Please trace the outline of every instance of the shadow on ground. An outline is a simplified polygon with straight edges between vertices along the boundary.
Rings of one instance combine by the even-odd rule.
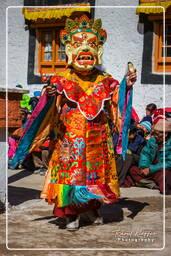
[[[8,188],[8,201],[10,204],[11,205],[18,205],[26,201],[34,199],[40,199],[40,190],[38,190],[27,188],[12,186],[9,185]]]
[[[20,171],[19,173],[15,173],[15,170],[12,171],[14,171],[14,175],[10,176],[8,179],[8,184],[10,184],[19,180],[25,177],[32,175],[34,173],[32,171],[24,170]]]
[[[106,204],[101,207],[101,215],[102,215],[104,219],[104,223],[115,222],[119,222],[123,220],[124,218],[124,214],[123,209],[125,208],[127,209],[132,212],[126,217],[133,219],[134,219],[135,216],[144,209],[144,207],[148,206],[149,204],[145,202],[142,202],[144,203],[135,200],[131,200],[126,198],[121,198],[117,203],[111,204]],[[112,213],[114,214],[111,214]]]
[[[103,220],[104,224],[114,222],[120,222],[124,220],[124,213],[123,209],[125,208],[129,210],[130,212],[128,216],[125,216],[132,219],[134,219],[136,215],[140,212],[147,206],[149,205],[149,204],[145,202],[141,202],[134,200],[132,200],[125,198],[121,199],[119,202],[112,204],[106,204],[101,207],[100,211],[103,218]],[[39,218],[32,220],[35,221],[49,220],[49,223],[57,226],[61,229],[64,229],[66,226],[66,220],[61,218],[57,218],[54,216],[47,216]],[[81,226],[87,226],[92,224],[92,223],[86,214],[81,214],[80,225]]]

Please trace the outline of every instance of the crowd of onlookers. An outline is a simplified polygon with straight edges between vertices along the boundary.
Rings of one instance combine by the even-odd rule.
[[[116,161],[119,183],[121,187],[132,187],[130,186],[146,187],[152,189],[158,189],[162,193],[171,194],[171,114],[164,109],[157,109],[157,106],[152,103],[146,106],[146,114],[140,122],[133,121],[130,127],[129,133],[127,153],[125,161],[121,156],[118,156]],[[165,177],[165,182],[162,181]]]
[[[158,189],[162,193],[171,194],[171,113],[165,109],[158,109],[155,104],[151,103],[146,106],[146,115],[139,121],[131,120],[131,123],[129,131],[127,153],[125,159],[120,155],[116,154],[116,161],[119,183],[121,187],[129,187],[133,186],[146,187],[152,189]],[[36,174],[45,175],[48,165],[50,153],[49,147],[51,138],[47,137],[43,144],[28,155],[19,168],[26,168],[32,171]],[[23,133],[28,121],[38,102],[42,92],[36,91],[31,99],[30,98],[31,112],[26,108],[21,108],[21,114],[22,126],[9,135],[9,148],[8,153],[9,161],[12,159],[15,153],[19,142],[22,137]],[[114,145],[118,144],[116,138],[114,138]],[[165,182],[163,182],[164,176],[165,178]]]

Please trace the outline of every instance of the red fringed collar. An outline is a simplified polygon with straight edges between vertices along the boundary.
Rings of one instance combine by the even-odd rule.
[[[101,81],[96,84],[92,85],[92,89],[91,93],[87,93],[80,87],[78,83],[72,81],[62,76],[57,75],[51,78],[51,83],[53,83],[53,85],[57,87],[57,92],[60,94],[64,93],[68,100],[77,103],[79,109],[86,119],[91,120],[92,120],[97,117],[99,113],[100,113],[104,106],[104,102],[107,100],[111,99],[111,93],[112,95],[114,89],[119,83],[118,81],[110,77],[106,77]]]

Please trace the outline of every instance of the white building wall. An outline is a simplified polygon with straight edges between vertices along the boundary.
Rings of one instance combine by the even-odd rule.
[[[131,1],[129,0],[107,0],[109,1],[101,0],[96,0],[95,18],[102,18],[103,28],[107,30],[108,38],[104,46],[103,67],[108,73],[112,74],[114,78],[120,81],[125,73],[126,72],[127,62],[130,61],[134,64],[137,70],[137,81],[134,88],[133,106],[134,106],[140,117],[142,117],[145,113],[145,106],[150,103],[155,103],[159,107],[163,107],[163,85],[155,84],[141,84],[142,55],[143,51],[143,41],[144,35],[139,33],[137,29],[138,27],[138,20],[139,16],[136,13],[136,8],[132,8],[131,6],[135,6],[135,7],[139,4],[138,0]],[[171,99],[171,85],[166,85],[166,95],[165,93],[166,106],[170,106],[171,104],[169,100]],[[98,6],[105,6],[105,8],[98,8]],[[106,6],[114,6],[109,8]]]
[[[27,72],[27,67],[28,45],[28,30],[27,33],[23,30],[24,20],[22,16],[21,11],[19,12],[15,10],[9,9],[8,12],[9,13],[8,20],[8,24],[6,24],[6,11],[8,7],[12,5],[15,6],[23,6],[23,0],[0,0],[0,21],[1,25],[0,34],[0,54],[1,58],[0,65],[0,87],[5,89],[6,85],[6,51],[7,47],[6,36],[6,31],[9,23],[8,49],[9,47],[8,58],[8,79],[9,83],[8,87],[13,89],[18,82],[24,85],[24,88],[27,88],[26,80]],[[7,168],[6,159],[6,149],[7,149],[5,128],[0,128],[0,188],[0,201],[4,202],[5,198],[6,190],[6,166]]]
[[[0,65],[0,87],[5,87],[5,74],[6,58],[6,17],[5,13],[6,9],[7,6],[5,1],[1,0],[0,1],[0,6],[1,4],[0,13],[1,28],[0,31],[0,54],[1,58]]]
[[[23,89],[29,89],[27,85],[27,78],[28,58],[29,36],[29,31],[24,29],[25,26],[24,19],[22,12],[22,8],[16,7],[18,8],[14,8],[10,7],[8,9],[8,84],[9,88],[15,88],[16,84],[21,84],[23,87]],[[22,6],[22,0],[21,2],[20,0],[21,4]]]
[[[9,88],[14,88],[18,82],[27,87],[27,69],[28,47],[28,31],[24,31],[24,21],[22,13],[22,9],[16,8],[18,9],[13,9],[9,6],[23,6],[23,0],[0,0],[0,6],[1,4],[0,13],[1,28],[0,31],[0,54],[1,58],[0,67],[0,76],[1,78],[0,83],[0,87],[6,87],[6,49],[8,46],[8,74]],[[7,41],[6,40],[6,31],[8,31]],[[6,14],[7,16],[7,25],[6,22]]]

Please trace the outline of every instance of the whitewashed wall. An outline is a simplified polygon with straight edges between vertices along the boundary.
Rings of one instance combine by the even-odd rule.
[[[20,10],[20,12],[14,11],[11,12],[11,9],[8,10],[9,16],[8,20],[9,26],[9,36],[8,45],[9,49],[8,56],[8,70],[9,70],[8,74],[9,88],[14,88],[17,83],[23,84],[27,88],[26,80],[27,72],[27,67],[28,45],[28,36],[25,32],[23,28],[24,20]],[[12,5],[14,6],[23,5],[23,0],[0,0],[0,22],[1,26],[0,31],[0,54],[1,58],[0,65],[0,87],[5,89],[6,85],[6,48],[7,44],[6,39],[6,29],[8,28],[8,24],[6,24],[6,18],[7,8]],[[7,146],[6,142],[5,128],[0,128],[0,188],[0,201],[4,202],[5,198],[6,190],[6,165],[7,167],[6,160],[6,150]]]
[[[113,77],[121,81],[122,78],[126,70],[127,62],[132,61],[137,69],[138,78],[136,84],[134,88],[134,93],[133,104],[138,113],[141,118],[145,112],[145,105],[152,103],[156,103],[158,107],[163,107],[163,85],[145,84],[141,84],[142,55],[143,51],[143,34],[140,34],[137,29],[138,23],[138,16],[135,12],[136,9],[130,6],[137,6],[139,2],[138,0],[131,1],[129,0],[107,0],[109,1],[101,0],[96,0],[95,18],[101,18],[102,20],[104,29],[106,29],[108,34],[108,39],[104,46],[103,66],[107,72],[113,75]],[[166,85],[166,94],[165,98],[166,102],[166,106],[171,106],[171,85]],[[100,6],[105,6],[105,8],[101,8]],[[106,6],[114,6],[109,8]]]
[[[10,88],[14,88],[17,84],[21,84],[22,85],[24,89],[28,89],[27,84],[27,77],[28,57],[29,35],[29,33],[27,29],[25,32],[24,26],[25,26],[24,22],[24,18],[22,12],[22,8],[16,7],[18,8],[11,8],[9,6],[8,11],[8,85]]]

